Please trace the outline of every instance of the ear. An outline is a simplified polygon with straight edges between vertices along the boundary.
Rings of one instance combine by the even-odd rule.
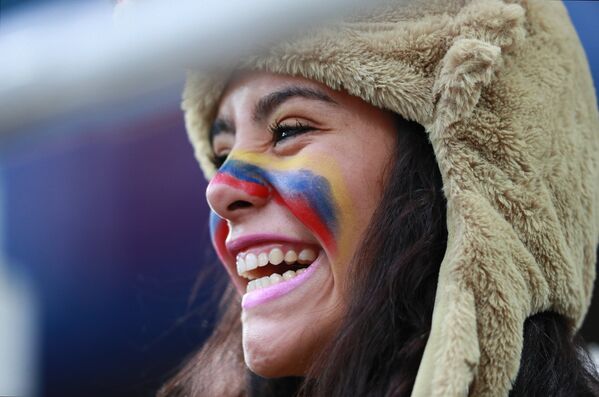
[[[480,99],[482,89],[492,81],[496,71],[500,68],[502,63],[501,48],[495,45],[476,39],[467,39],[463,38],[457,40],[446,53],[440,64],[440,70],[433,87],[433,93],[436,99],[435,103],[433,123],[433,130],[437,132],[441,131],[449,125],[469,116]]]

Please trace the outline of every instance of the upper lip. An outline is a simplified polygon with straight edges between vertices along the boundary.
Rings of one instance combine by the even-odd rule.
[[[234,257],[240,252],[250,247],[272,243],[307,243],[304,241],[299,239],[281,235],[267,234],[252,234],[254,235],[241,236],[225,243],[226,247],[230,254]]]

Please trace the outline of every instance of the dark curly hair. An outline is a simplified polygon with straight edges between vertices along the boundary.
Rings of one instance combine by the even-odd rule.
[[[159,396],[215,396],[215,388],[230,396],[291,397],[410,396],[430,330],[439,268],[445,252],[447,240],[446,205],[441,177],[432,148],[421,125],[398,118],[398,132],[394,157],[387,170],[386,185],[378,208],[356,257],[350,270],[351,294],[347,296],[348,310],[336,335],[315,361],[305,378],[264,379],[250,373],[243,364],[239,300],[231,290],[224,296],[225,310],[219,326],[200,352],[159,392]],[[578,339],[569,334],[566,321],[555,313],[541,313],[529,318],[525,324],[521,367],[510,396],[599,396],[599,381],[593,365]]]

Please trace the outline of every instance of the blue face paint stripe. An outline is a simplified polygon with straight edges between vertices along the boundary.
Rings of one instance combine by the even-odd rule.
[[[239,160],[229,159],[217,172],[227,174],[239,180],[268,187],[273,186],[278,192],[283,202],[288,202],[291,206],[293,201],[299,200],[309,207],[322,221],[328,230],[328,234],[335,234],[338,230],[337,209],[334,202],[330,184],[327,179],[306,169],[283,171],[268,171],[258,166]]]
[[[295,197],[300,197],[308,203],[309,205],[327,225],[331,231],[336,231],[338,227],[338,223],[336,217],[336,209],[333,204],[332,199],[332,194],[329,183],[324,177],[315,175],[311,172],[306,170],[291,172],[277,172],[273,173],[273,184],[278,187],[281,195],[283,196],[287,195]]]
[[[219,222],[222,220],[214,211],[210,210],[209,219],[209,224],[210,234],[213,241],[217,230]]]
[[[265,185],[265,176],[266,172],[261,168],[257,166],[251,164],[236,160],[229,160],[219,169],[219,173],[225,173],[230,175],[240,180],[244,181],[258,184]]]

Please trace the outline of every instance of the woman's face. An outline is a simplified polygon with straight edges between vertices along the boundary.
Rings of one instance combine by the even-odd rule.
[[[211,222],[212,239],[218,254],[242,298],[243,347],[246,362],[250,369],[261,376],[274,377],[305,374],[315,355],[333,335],[345,311],[346,295],[351,294],[346,285],[349,263],[358,248],[381,195],[385,171],[395,146],[395,129],[392,115],[345,93],[334,91],[321,84],[301,78],[255,72],[242,75],[231,82],[222,97],[211,133],[215,158],[223,163],[207,188],[207,199],[213,211]]]

